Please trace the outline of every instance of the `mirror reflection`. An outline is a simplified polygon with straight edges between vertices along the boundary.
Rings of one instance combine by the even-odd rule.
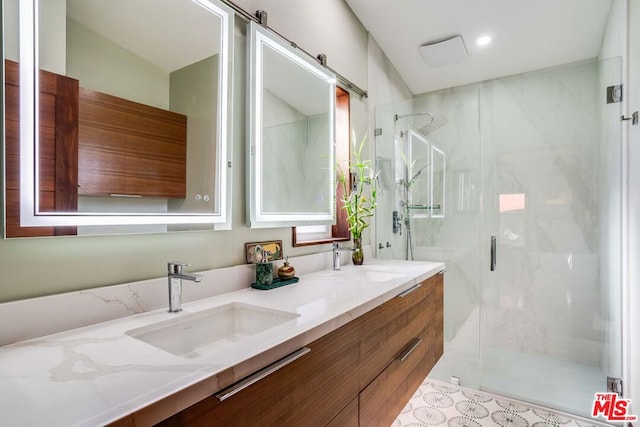
[[[230,12],[207,0],[128,0],[37,0],[37,89],[33,96],[39,108],[34,120],[33,156],[38,158],[33,177],[34,193],[27,188],[7,188],[7,205],[25,207],[25,195],[38,194],[34,201],[37,222],[49,217],[49,225],[142,224],[155,223],[145,231],[161,231],[167,228],[161,224],[191,222],[193,214],[196,222],[223,222],[226,199],[226,147],[229,22]],[[19,34],[11,27],[8,32],[5,67],[7,75],[5,105],[7,112],[6,139],[18,141],[19,128],[29,125],[23,113],[17,113],[29,79],[24,79],[25,57],[29,47],[23,27]],[[7,171],[16,176],[16,164],[28,165],[21,156],[29,155],[28,141],[21,141],[22,146],[7,150]],[[25,14],[31,2],[20,0],[5,1],[8,14],[17,13],[19,1],[21,15]],[[82,234],[90,228],[70,227],[54,234]],[[19,179],[6,179],[15,187],[26,187],[30,184],[21,174]],[[11,80],[8,76],[20,74],[20,82]],[[12,200],[20,192],[22,200]]]
[[[249,168],[252,173],[251,227],[295,225],[305,223],[332,223],[334,214],[333,157],[335,95],[335,78],[323,68],[281,42],[256,24],[250,23],[251,76],[252,100],[250,108],[251,124],[251,155]]]
[[[431,145],[431,218],[443,218],[445,215],[445,179],[446,157],[444,152],[435,145]]]
[[[411,216],[414,218],[424,218],[429,217],[430,207],[430,180],[429,165],[430,145],[426,138],[418,132],[413,129],[408,129],[408,156],[409,166],[407,169],[407,174],[406,181],[409,187],[409,205],[413,211]]]

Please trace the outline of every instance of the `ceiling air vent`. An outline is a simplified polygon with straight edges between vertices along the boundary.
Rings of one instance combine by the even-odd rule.
[[[425,43],[419,47],[420,52],[425,62],[431,67],[440,67],[455,64],[466,60],[468,57],[467,51],[461,36],[457,35],[452,37],[431,42]]]

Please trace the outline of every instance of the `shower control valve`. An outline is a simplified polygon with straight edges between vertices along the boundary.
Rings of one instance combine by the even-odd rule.
[[[392,214],[392,229],[394,234],[402,234],[402,217],[397,210],[394,210]]]

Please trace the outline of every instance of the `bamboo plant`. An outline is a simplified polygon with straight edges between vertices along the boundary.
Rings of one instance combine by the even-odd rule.
[[[347,212],[347,220],[351,234],[354,240],[362,238],[362,233],[369,225],[368,221],[374,214],[376,206],[376,199],[377,193],[376,186],[377,176],[374,172],[371,166],[371,160],[362,160],[362,151],[366,141],[366,134],[359,144],[357,142],[355,131],[352,131],[352,158],[349,162],[347,171],[343,170],[338,164],[338,185],[343,185],[342,208]],[[350,176],[353,180],[353,184],[349,192],[349,187],[351,183]]]

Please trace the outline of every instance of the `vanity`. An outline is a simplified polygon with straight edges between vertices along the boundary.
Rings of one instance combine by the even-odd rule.
[[[390,425],[442,354],[443,263],[373,260],[363,267],[345,266],[340,270],[303,271],[297,284],[268,291],[245,288],[184,303],[182,313],[169,313],[165,304],[162,308],[0,347],[0,408],[8,425],[226,425],[250,425],[259,419],[262,425],[296,425],[302,420],[308,425]],[[246,276],[253,271],[247,265],[203,273],[202,286],[215,285],[215,277]],[[185,289],[202,285],[184,282]],[[142,300],[143,290],[131,291]],[[165,289],[154,289],[166,299]]]

